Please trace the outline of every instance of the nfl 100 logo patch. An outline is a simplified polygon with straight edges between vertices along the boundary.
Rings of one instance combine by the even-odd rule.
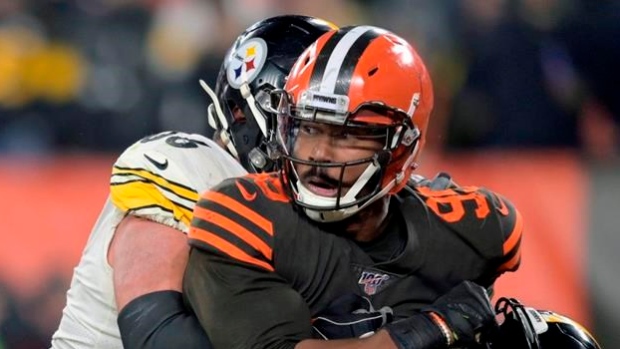
[[[358,281],[358,284],[362,286],[364,291],[367,295],[373,295],[377,293],[384,285],[386,285],[391,276],[382,273],[367,271],[362,271],[362,272]]]

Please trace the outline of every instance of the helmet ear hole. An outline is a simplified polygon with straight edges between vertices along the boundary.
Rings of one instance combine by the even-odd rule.
[[[243,110],[237,105],[235,105],[231,107],[232,113],[235,122],[242,122],[242,123],[246,121],[246,117]]]
[[[370,77],[376,74],[379,68],[377,67],[372,68],[368,73],[369,78]]]

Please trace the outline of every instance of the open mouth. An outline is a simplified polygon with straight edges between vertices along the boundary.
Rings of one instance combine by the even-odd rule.
[[[330,179],[326,179],[321,177],[316,176],[312,176],[306,180],[305,186],[311,191],[315,194],[326,197],[336,197],[338,193],[338,186],[337,182]]]

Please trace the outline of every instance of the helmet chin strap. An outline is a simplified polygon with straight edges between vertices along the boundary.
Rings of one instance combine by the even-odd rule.
[[[264,115],[260,112],[256,106],[256,102],[254,96],[253,96],[248,83],[243,83],[240,87],[240,91],[242,96],[246,101],[264,137],[266,138],[268,137],[268,133],[266,121]]]
[[[403,180],[407,181],[410,178],[405,178],[405,174],[408,168],[413,166],[414,168],[418,166],[413,162],[419,150],[419,146],[420,142],[418,140],[411,154],[408,158],[403,165],[401,169],[396,175],[394,179],[388,185],[390,189],[396,185],[399,185]]]
[[[202,78],[199,82],[204,91],[207,93],[212,100],[212,105],[214,106],[216,115],[220,122],[222,126],[222,128],[228,130],[229,128],[228,122],[226,119],[219,103],[219,101],[215,93]],[[217,129],[217,125],[211,111],[210,109],[209,118],[209,124],[213,127]]]
[[[200,84],[204,91],[209,95],[213,102],[208,109],[208,121],[210,126],[217,130],[218,128],[215,119],[216,116],[222,126],[222,129],[219,134],[222,141],[233,156],[239,158],[238,153],[231,139],[228,131],[229,127],[228,121],[225,117],[218,100],[217,96],[204,80],[200,79]],[[240,91],[243,98],[245,99],[254,119],[255,119],[260,130],[263,136],[267,139],[268,133],[266,120],[263,114],[258,110],[254,96],[252,94],[248,83],[243,83],[240,87]]]
[[[547,323],[539,312],[535,309],[531,307],[523,307],[524,316],[528,317],[530,322],[532,325],[534,332],[538,335],[546,332],[549,328]]]
[[[211,89],[205,81],[201,79],[199,82],[204,91],[207,93],[212,100],[213,103],[208,107],[208,122],[210,126],[216,130],[219,134],[219,136],[229,152],[237,159],[239,158],[238,153],[232,141],[228,132],[229,126],[227,119],[225,117],[220,105],[217,97],[213,90]],[[216,116],[221,125],[221,131],[215,120]]]

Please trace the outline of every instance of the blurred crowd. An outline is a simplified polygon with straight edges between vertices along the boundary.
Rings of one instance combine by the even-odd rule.
[[[208,133],[206,118],[207,97],[198,86],[198,78],[213,84],[224,53],[241,30],[257,20],[282,13],[300,13],[322,17],[341,25],[366,23],[385,27],[411,40],[428,62],[435,86],[436,104],[428,138],[429,146],[440,151],[451,152],[484,148],[572,148],[589,158],[606,159],[619,155],[620,143],[620,68],[620,2],[609,0],[179,0],[0,0],[0,154],[44,156],[55,154],[94,152],[117,153],[141,137],[164,129]],[[44,348],[60,315],[58,296],[63,304],[67,281],[52,279],[46,292],[23,300],[0,286],[0,349]],[[49,314],[33,317],[31,309],[46,309]],[[12,344],[12,336],[22,337]]]
[[[430,144],[449,151],[481,147],[570,147],[584,150],[589,155],[608,156],[618,149],[618,127],[612,120],[620,118],[619,71],[614,64],[620,60],[620,6],[617,1],[593,0],[392,0],[318,0],[314,1],[256,0],[0,0],[0,152],[38,154],[80,151],[117,152],[144,135],[166,129],[208,133],[204,116],[207,100],[197,83],[199,78],[214,82],[223,53],[241,30],[260,18],[283,13],[303,13],[323,17],[341,25],[367,23],[386,27],[412,40],[429,62],[434,78],[437,100],[430,138]]]

